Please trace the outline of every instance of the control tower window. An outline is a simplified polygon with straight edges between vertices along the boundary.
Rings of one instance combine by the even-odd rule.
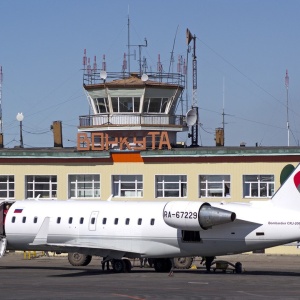
[[[125,113],[130,112],[128,113],[135,112],[139,112],[140,101],[140,97],[113,97],[111,98],[112,102],[113,112]]]
[[[143,111],[143,112],[152,113],[165,113],[167,102],[168,104],[168,98],[145,98],[144,102]]]
[[[108,103],[107,98],[98,98],[94,99],[94,102],[97,114],[98,113],[108,113],[109,109],[108,108]]]

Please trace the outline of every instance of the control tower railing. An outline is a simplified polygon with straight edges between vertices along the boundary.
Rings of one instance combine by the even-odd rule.
[[[100,84],[104,82],[109,82],[113,80],[129,78],[133,74],[134,74],[140,77],[140,74],[132,73],[131,74],[124,72],[106,72],[105,80],[102,76],[102,72],[99,70],[87,70],[83,75],[83,85],[91,85]],[[147,72],[147,80],[153,81],[158,83],[167,84],[165,83],[179,85],[185,87],[185,75],[180,73],[174,73],[152,72]]]
[[[100,127],[113,126],[138,126],[136,125],[145,126],[160,126],[158,125],[164,126],[168,125],[169,126],[187,126],[185,120],[185,116],[179,115],[160,115],[156,114],[151,115],[147,114],[134,114],[114,114],[113,115],[107,114],[103,114],[80,116],[79,119],[80,127],[95,127],[102,126]]]

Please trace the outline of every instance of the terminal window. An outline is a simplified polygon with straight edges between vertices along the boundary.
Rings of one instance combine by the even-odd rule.
[[[0,199],[13,199],[15,196],[15,187],[14,176],[12,175],[1,175],[0,178]]]
[[[231,184],[230,179],[230,175],[200,175],[199,178],[199,197],[230,197],[230,188]]]
[[[275,188],[274,179],[274,175],[243,175],[243,197],[246,198],[270,198],[274,194]]]
[[[100,198],[100,175],[98,174],[77,174],[73,175],[69,175],[68,179],[69,181],[69,198]]]
[[[57,176],[55,175],[27,175],[26,178],[26,191],[25,189],[26,194],[25,198],[30,199],[37,198],[37,197],[45,199],[56,199],[57,197]]]
[[[155,178],[155,182],[156,198],[161,197],[186,197],[187,195],[187,176],[185,175],[156,175]]]
[[[114,197],[142,197],[143,195],[143,176],[141,175],[113,175],[112,178],[113,183],[112,185],[113,189],[112,193]]]

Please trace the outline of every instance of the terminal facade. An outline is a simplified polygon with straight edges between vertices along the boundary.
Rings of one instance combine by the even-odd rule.
[[[133,74],[126,76],[106,73],[89,70],[84,77],[84,86],[92,113],[87,116],[80,116],[77,137],[77,148],[63,148],[60,127],[54,126],[54,148],[26,148],[0,149],[0,199],[21,200],[31,199],[48,200],[86,200],[103,201],[109,200],[160,201],[185,200],[190,201],[247,202],[255,200],[269,200],[280,186],[283,169],[295,167],[300,161],[300,147],[225,147],[222,140],[216,138],[216,147],[187,147],[177,143],[177,132],[188,132],[190,126],[195,126],[194,113],[176,115],[176,110],[184,88],[184,77],[180,74]],[[296,245],[287,248],[297,251]]]
[[[296,166],[300,160],[300,152],[298,148],[261,148],[240,147],[202,148],[177,148],[169,150],[131,151],[78,151],[74,148],[50,149],[1,149],[0,154],[0,199],[22,200],[26,199],[55,200],[70,200],[74,199],[102,201],[110,198],[114,200],[158,201],[180,200],[221,201],[247,202],[254,200],[269,200],[280,186],[281,171],[288,165]]]

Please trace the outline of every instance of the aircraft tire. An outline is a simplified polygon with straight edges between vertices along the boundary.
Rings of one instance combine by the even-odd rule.
[[[112,264],[114,272],[119,273],[125,272],[126,268],[126,265],[123,259],[114,259],[112,262]]]
[[[193,262],[193,257],[177,257],[179,258],[174,258],[174,267],[178,269],[189,269],[191,266]]]
[[[235,265],[235,271],[237,274],[241,274],[242,272],[242,264],[239,262],[238,261]]]
[[[92,258],[92,256],[91,255],[87,255],[75,252],[73,253],[68,253],[68,260],[71,265],[76,266],[86,266],[91,262]]]
[[[125,271],[127,272],[131,272],[132,266],[132,265],[129,259],[123,259],[123,260],[125,264]]]
[[[154,262],[154,268],[156,272],[169,272],[171,270],[172,266],[172,264],[171,259],[155,259]]]

